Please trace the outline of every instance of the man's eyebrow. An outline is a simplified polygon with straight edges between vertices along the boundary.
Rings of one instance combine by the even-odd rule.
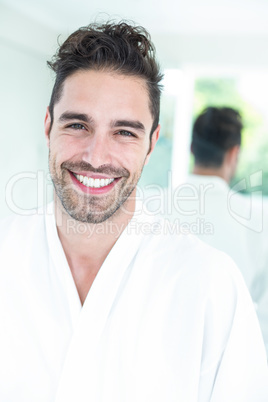
[[[113,122],[111,126],[114,128],[115,127],[128,127],[132,128],[137,129],[145,133],[145,128],[143,124],[139,121],[129,120],[117,120]]]
[[[82,121],[88,123],[90,123],[92,120],[87,114],[71,112],[65,112],[59,117],[59,121],[62,122],[64,122],[72,120],[77,120]]]

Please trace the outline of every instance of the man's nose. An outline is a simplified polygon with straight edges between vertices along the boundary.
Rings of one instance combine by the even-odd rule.
[[[85,147],[83,154],[83,160],[91,164],[92,167],[97,168],[103,165],[112,164],[112,151],[110,142],[106,135],[99,135],[96,133],[86,140]]]

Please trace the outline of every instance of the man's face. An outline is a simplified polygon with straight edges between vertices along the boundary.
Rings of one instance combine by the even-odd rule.
[[[65,209],[71,217],[79,221],[91,223],[99,223],[104,221],[115,213],[120,211],[123,203],[125,209],[133,209],[135,189],[144,165],[148,160],[149,156],[155,145],[159,134],[159,126],[153,134],[150,149],[150,133],[153,121],[149,106],[149,98],[145,81],[138,77],[132,77],[109,72],[89,71],[79,71],[65,80],[61,98],[54,108],[54,121],[50,132],[50,116],[48,110],[45,121],[45,130],[50,150],[49,161],[50,171],[56,194]],[[128,198],[131,193],[132,197]]]

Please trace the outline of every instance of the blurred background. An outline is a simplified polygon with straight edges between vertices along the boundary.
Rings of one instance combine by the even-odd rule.
[[[245,128],[239,167],[234,182],[245,179],[247,183],[243,192],[257,191],[250,187],[250,175],[261,170],[263,181],[258,190],[268,197],[268,104],[267,100],[268,86],[268,0],[188,0],[142,1],[118,0],[114,2],[107,0],[92,2],[84,0],[0,0],[0,105],[1,123],[0,218],[22,209],[28,210],[51,199],[52,186],[48,178],[47,149],[44,137],[43,122],[53,83],[53,74],[45,64],[55,52],[58,46],[74,30],[95,20],[122,19],[134,20],[148,29],[156,46],[158,59],[165,74],[161,114],[161,137],[149,164],[145,169],[140,183],[144,188],[152,184],[165,187],[171,184],[175,186],[181,182],[191,167],[192,162],[189,145],[193,119],[208,105],[230,106],[238,109],[242,115]]]

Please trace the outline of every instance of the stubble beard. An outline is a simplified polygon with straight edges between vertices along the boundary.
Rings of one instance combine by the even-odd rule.
[[[72,219],[82,222],[96,224],[104,222],[112,216],[118,213],[126,202],[136,187],[142,172],[142,168],[134,174],[129,183],[130,174],[128,170],[124,168],[118,169],[107,165],[97,169],[92,168],[91,165],[84,162],[63,162],[57,171],[56,159],[49,156],[50,173],[56,194],[64,209]],[[75,189],[70,177],[69,170],[74,171],[85,171],[103,174],[107,174],[109,176],[120,177],[119,181],[109,193],[97,196],[80,192]],[[128,212],[126,207],[123,212]]]

